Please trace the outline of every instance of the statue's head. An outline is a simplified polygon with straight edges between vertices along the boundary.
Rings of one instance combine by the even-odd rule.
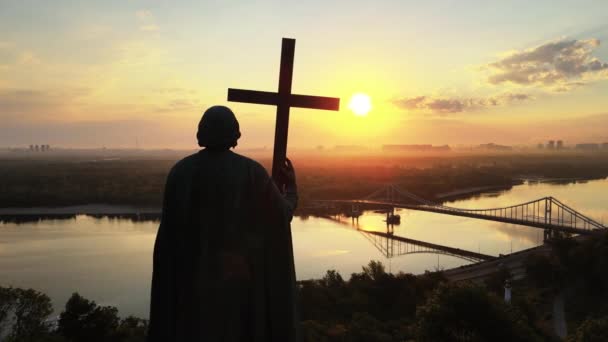
[[[239,124],[233,112],[228,107],[222,106],[213,106],[205,111],[199,123],[198,128],[197,137],[199,146],[214,149],[227,149],[237,146],[237,141],[241,135],[239,128]]]

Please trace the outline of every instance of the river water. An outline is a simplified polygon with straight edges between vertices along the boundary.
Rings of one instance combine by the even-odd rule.
[[[75,219],[42,221],[22,224],[0,223],[0,285],[32,288],[48,293],[59,312],[73,291],[104,305],[117,305],[122,317],[131,314],[146,318],[149,303],[152,251],[158,222],[134,222],[124,219],[95,218],[78,215]],[[297,279],[319,278],[329,269],[336,269],[347,279],[352,272],[357,272],[371,260],[380,260],[393,272],[421,273],[427,270],[446,269],[466,264],[471,262],[453,256],[431,253],[416,253],[400,255],[386,255],[387,247],[392,245],[394,251],[399,250],[399,243],[371,237],[357,230],[350,218],[332,219],[311,217],[294,219],[292,225]],[[543,230],[509,224],[418,211],[400,210],[401,224],[393,228],[395,235],[495,256],[521,250],[542,244]],[[481,208],[500,207],[524,202],[547,196],[553,196],[573,208],[603,223],[608,217],[608,179],[566,184],[527,184],[516,186],[507,191],[485,193],[470,199],[454,201],[446,205],[462,208]],[[385,231],[384,214],[367,212],[358,220],[358,228],[368,230]]]

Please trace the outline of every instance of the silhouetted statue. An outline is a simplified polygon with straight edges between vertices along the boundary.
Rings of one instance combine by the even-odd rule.
[[[165,191],[162,217],[154,249],[149,341],[294,341],[296,335],[295,292],[295,274],[291,241],[290,222],[297,203],[295,173],[289,161],[284,164],[283,176],[287,181],[285,195],[281,193],[264,168],[258,163],[231,151],[240,135],[238,122],[230,108],[215,105],[205,112],[198,126],[198,144],[204,149],[178,162],[168,176]]]

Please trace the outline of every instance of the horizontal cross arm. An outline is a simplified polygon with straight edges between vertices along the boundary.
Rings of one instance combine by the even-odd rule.
[[[228,88],[228,101],[269,105],[279,105],[280,94],[270,92],[238,89]],[[289,97],[288,105],[291,107],[331,110],[335,111],[339,110],[340,98],[291,94]]]
[[[340,99],[338,98],[315,96],[303,95],[299,95],[293,94],[290,98],[290,106],[295,107],[303,108],[318,109],[338,111],[339,109]]]
[[[278,105],[278,94],[273,92],[258,91],[250,90],[237,89],[229,88],[227,100],[233,102],[238,102],[259,104],[270,105]]]

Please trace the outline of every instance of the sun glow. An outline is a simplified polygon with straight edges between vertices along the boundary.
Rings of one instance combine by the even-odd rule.
[[[361,93],[355,93],[351,98],[348,107],[350,109],[354,112],[355,115],[360,116],[364,116],[368,114],[372,107],[371,103],[371,99],[368,95]]]

